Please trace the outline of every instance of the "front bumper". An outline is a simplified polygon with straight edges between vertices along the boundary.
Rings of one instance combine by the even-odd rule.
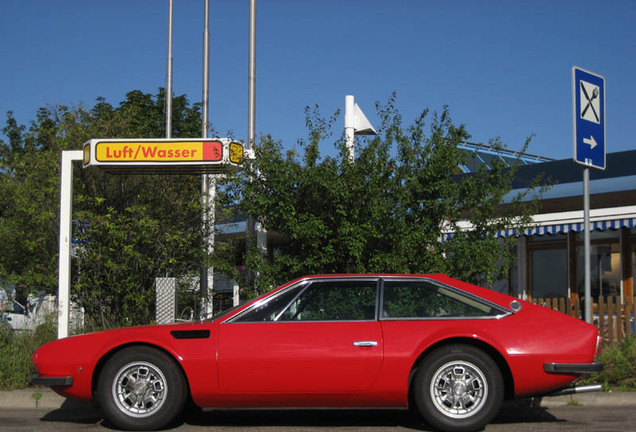
[[[544,363],[544,370],[546,373],[559,374],[573,374],[575,375],[601,372],[603,369],[603,363],[599,362],[595,362],[591,363]]]
[[[57,387],[67,387],[73,385],[73,377],[42,377],[38,375],[34,375],[30,380],[31,384],[40,386]]]

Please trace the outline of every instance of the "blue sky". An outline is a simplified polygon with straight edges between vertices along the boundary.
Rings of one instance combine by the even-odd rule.
[[[378,122],[374,107],[375,101],[385,102],[396,90],[397,104],[407,125],[425,108],[438,111],[447,104],[455,122],[465,124],[475,143],[498,137],[511,149],[520,149],[528,135],[536,134],[528,152],[560,159],[572,158],[572,66],[579,66],[605,76],[607,91],[607,152],[635,149],[632,127],[636,117],[636,1],[540,0],[444,0],[257,0],[257,135],[270,134],[290,148],[305,135],[304,106],[318,104],[325,116],[344,108],[344,96],[352,93],[372,124]],[[0,0],[0,125],[4,126],[6,112],[12,110],[21,124],[34,119],[38,108],[47,104],[92,105],[98,96],[117,106],[127,92],[136,89],[153,94],[165,86],[167,37],[168,0]],[[247,138],[248,0],[210,0],[211,42],[210,121],[222,137],[230,131],[237,139]],[[174,93],[187,95],[192,102],[201,100],[203,0],[174,0]],[[344,121],[341,115],[335,133],[340,135]],[[332,148],[330,143],[323,150],[328,153]]]

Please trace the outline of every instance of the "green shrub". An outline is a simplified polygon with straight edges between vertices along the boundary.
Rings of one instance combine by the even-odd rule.
[[[597,360],[604,364],[604,370],[600,373],[591,375],[584,382],[594,382],[602,384],[604,390],[616,389],[626,391],[636,391],[636,339],[630,336],[621,342],[605,345]]]
[[[11,390],[28,387],[31,376],[36,372],[33,364],[31,358],[36,349],[40,346],[56,338],[56,330],[55,325],[50,321],[48,321],[39,326],[33,331],[27,331],[17,332],[7,328],[0,329],[0,390]]]

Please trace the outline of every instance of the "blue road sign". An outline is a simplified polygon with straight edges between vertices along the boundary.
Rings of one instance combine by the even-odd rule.
[[[603,77],[577,67],[573,67],[572,72],[573,77],[574,133],[574,161],[592,168],[606,169],[606,144],[605,133],[606,127],[605,116],[606,112],[605,95],[605,81]]]

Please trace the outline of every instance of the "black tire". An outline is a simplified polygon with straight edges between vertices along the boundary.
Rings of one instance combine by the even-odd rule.
[[[415,401],[419,412],[429,424],[442,431],[469,432],[480,430],[496,416],[502,406],[504,391],[504,384],[501,372],[494,360],[483,351],[472,346],[455,344],[439,348],[423,359],[413,380]]]
[[[124,430],[154,430],[163,428],[175,421],[182,411],[187,398],[187,384],[181,370],[174,360],[164,353],[151,347],[137,346],[123,349],[108,360],[99,376],[97,392],[100,406],[107,421]]]

